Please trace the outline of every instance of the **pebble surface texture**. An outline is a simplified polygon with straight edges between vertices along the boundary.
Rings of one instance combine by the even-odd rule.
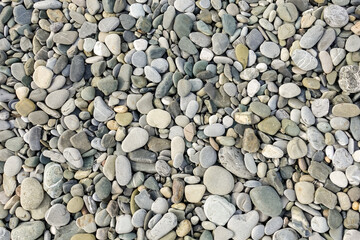
[[[22,0],[1,0],[0,7],[0,240],[15,240],[148,240],[261,240],[356,240],[360,239],[360,21],[360,0]]]

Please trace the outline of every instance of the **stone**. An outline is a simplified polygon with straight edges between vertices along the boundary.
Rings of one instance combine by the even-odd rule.
[[[36,68],[33,75],[33,79],[36,85],[41,88],[43,89],[47,89],[51,84],[53,75],[53,73],[51,70],[44,66],[40,66]]]
[[[295,185],[295,191],[297,199],[300,203],[305,204],[309,204],[313,202],[314,198],[315,189],[313,184],[309,182],[297,182]]]
[[[245,240],[249,238],[251,234],[251,230],[256,226],[260,218],[258,212],[254,210],[244,214],[236,214],[231,217],[228,223],[228,228],[234,232],[234,236],[233,239],[238,240]]]
[[[348,23],[349,19],[349,17],[347,11],[342,7],[334,4],[326,7],[325,8],[323,13],[325,22],[330,26],[336,28],[340,28],[344,26]]]
[[[124,186],[128,184],[130,181],[132,177],[132,173],[130,161],[128,160],[126,156],[121,156],[121,155],[117,157],[115,161],[115,169],[116,179],[120,186]]]
[[[314,57],[308,52],[304,50],[298,49],[297,49],[293,51],[291,57],[294,62],[296,66],[305,71],[309,71],[312,70],[316,68],[318,64],[318,60]]]
[[[64,158],[67,160],[70,165],[71,166],[75,168],[79,168],[83,167],[83,159],[81,155],[79,150],[75,148],[65,148],[63,152]]]
[[[48,224],[52,226],[58,227],[66,225],[70,220],[70,214],[67,210],[65,206],[61,204],[56,204],[49,208],[45,215],[45,219]]]
[[[146,117],[146,120],[149,125],[153,127],[161,128],[165,128],[170,124],[171,120],[171,115],[167,112],[163,110],[159,109],[154,109],[149,111]]]
[[[131,215],[127,214],[123,215],[121,215],[116,217],[116,225],[115,229],[116,233],[120,234],[129,233],[133,230],[134,227],[132,226],[131,221]]]
[[[199,160],[202,167],[204,168],[208,168],[215,164],[215,163],[217,159],[217,154],[215,150],[210,146],[205,146],[200,152]]]
[[[323,34],[325,30],[321,25],[314,25],[314,26],[307,30],[300,40],[300,46],[303,48],[307,49],[311,48],[316,45],[323,35]]]
[[[23,180],[21,184],[20,202],[22,207],[26,210],[30,210],[35,209],[40,205],[44,198],[44,192],[42,187],[39,182],[39,181],[34,178],[28,177]]]
[[[225,128],[222,124],[218,123],[214,123],[214,124],[209,125],[205,127],[204,132],[205,135],[209,137],[215,137],[223,135],[225,132]]]
[[[255,28],[253,29],[252,29],[246,37],[246,44],[251,50],[255,51],[261,44],[264,40],[264,38],[260,32],[260,31]]]
[[[279,195],[277,193],[272,187],[268,186],[258,186],[260,187],[256,187],[250,191],[250,197],[252,201],[256,208],[264,214],[273,217],[280,215],[282,211],[282,203],[281,203]]]
[[[301,94],[301,89],[294,83],[284,83],[286,84],[282,84],[279,88],[279,92],[280,96],[284,97],[285,98],[293,98]]]
[[[218,157],[219,161],[223,167],[236,176],[239,177],[247,179],[251,179],[253,178],[253,174],[252,174],[247,170],[245,165],[244,163],[243,156],[239,149],[238,149],[234,147],[222,147],[219,151],[218,153]]]
[[[307,152],[307,147],[306,143],[300,138],[296,137],[294,138],[288,142],[287,147],[287,153],[288,153],[290,158],[294,159],[298,159],[303,157],[306,156]]]
[[[355,117],[359,115],[360,115],[360,110],[358,106],[354,104],[350,103],[341,103],[333,106],[332,111],[333,115],[339,117]]]
[[[78,37],[78,32],[76,31],[62,31],[64,32],[59,32],[55,34],[54,33],[53,40],[54,42],[59,44],[70,45],[74,43]]]
[[[206,190],[206,188],[204,185],[200,184],[196,184],[192,185],[186,185],[185,188],[185,197],[188,202],[192,203],[196,203],[200,202]]]
[[[11,239],[16,240],[31,240],[39,238],[43,233],[45,230],[45,224],[41,221],[32,221],[30,222],[24,222],[20,224],[15,228],[11,231]]]
[[[275,58],[279,56],[280,54],[280,49],[278,45],[276,43],[265,41],[260,46],[260,52],[266,57],[271,58]]]
[[[206,200],[204,206],[204,211],[207,218],[212,222],[218,225],[224,226],[229,220],[231,216],[235,213],[235,206],[227,201],[225,198],[215,195],[210,195]]]
[[[280,128],[281,128],[281,124],[276,117],[272,116],[267,118],[266,118],[259,123],[258,126],[259,130],[267,134],[271,135],[275,135]]]
[[[109,107],[100,96],[97,96],[94,100],[94,110],[93,114],[95,119],[100,122],[104,122],[114,118],[115,114],[113,110],[109,108]]]
[[[211,166],[205,171],[204,175],[204,179],[203,181],[206,188],[210,193],[220,195],[225,195],[231,192],[234,186],[234,180],[230,172],[226,170],[226,169],[219,166]]]
[[[332,160],[333,160],[333,164],[336,169],[340,170],[344,170],[348,167],[353,163],[353,159],[349,152],[344,148],[340,148],[336,150]]]
[[[229,40],[226,34],[220,33],[215,33],[212,37],[211,42],[212,40],[213,51],[215,54],[216,55],[220,55],[224,53],[228,47],[229,43]]]
[[[317,204],[322,204],[328,208],[330,209],[334,209],[336,205],[337,201],[337,199],[336,195],[325,188],[324,187],[320,187],[316,190],[315,195],[314,202]]]
[[[237,60],[241,63],[243,68],[245,69],[247,65],[249,53],[249,49],[243,44],[238,44],[235,48],[235,53]]]
[[[5,174],[9,177],[15,176],[19,173],[22,168],[22,160],[17,156],[10,156],[6,161],[4,165],[4,174]]]
[[[278,16],[283,20],[287,22],[294,22],[297,20],[298,16],[298,12],[295,5],[292,3],[288,2],[288,3],[279,4],[276,11],[277,11]]]
[[[163,215],[163,216],[154,226],[150,231],[149,233],[151,238],[155,239],[159,239],[164,236],[177,226],[177,218],[175,214],[170,212]]]
[[[339,85],[342,90],[346,92],[352,93],[356,93],[360,91],[360,71],[359,66],[351,65],[347,65],[349,66],[344,66],[340,69],[339,76]]]
[[[267,158],[281,158],[284,154],[284,152],[278,147],[271,145],[267,144],[269,145],[266,145],[262,151],[262,154]]]

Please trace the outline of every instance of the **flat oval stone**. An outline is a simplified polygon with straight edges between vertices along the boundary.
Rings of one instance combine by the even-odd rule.
[[[340,28],[344,26],[348,23],[349,19],[349,17],[347,11],[342,7],[335,4],[333,4],[326,7],[325,8],[323,13],[325,22],[330,26],[336,28]]]
[[[132,171],[130,162],[127,158],[126,156],[121,156],[121,155],[117,157],[115,161],[115,167],[116,179],[120,186],[124,186],[128,184],[130,181],[132,177]]]
[[[146,117],[146,120],[149,125],[153,127],[161,128],[165,128],[170,124],[171,120],[171,115],[166,111],[159,109],[154,109],[150,111],[149,111]]]
[[[230,218],[235,212],[235,206],[227,201],[225,198],[215,195],[210,195],[206,200],[204,206],[204,211],[207,218],[214,223],[222,226],[226,224]]]
[[[211,166],[205,171],[204,176],[204,181],[203,179],[204,184],[209,192],[213,194],[221,195],[225,195],[231,192],[234,186],[234,180],[232,174],[224,168],[223,168],[219,166]]]
[[[357,116],[360,114],[360,110],[358,106],[354,104],[350,103],[341,103],[339,104],[335,104],[337,105],[333,106],[332,111],[333,115],[339,117],[343,117],[348,118]]]
[[[45,215],[45,219],[48,224],[52,226],[60,227],[66,225],[70,220],[70,214],[67,210],[65,206],[61,204],[55,204],[47,211]]]
[[[44,197],[44,192],[42,187],[38,180],[34,178],[28,177],[23,180],[21,184],[20,202],[22,207],[26,210],[30,210],[35,209],[40,205]]]
[[[275,190],[272,187],[268,186],[258,186],[260,187],[256,187],[250,191],[250,197],[253,203],[259,211],[266,215],[273,217],[280,215],[280,214],[282,210],[282,203],[279,196]]]
[[[307,51],[299,49],[295,49],[297,50],[294,50],[291,56],[292,59],[296,65],[297,66],[301,69],[305,71],[309,71],[314,69],[316,68],[318,64],[318,60],[309,53]]]
[[[284,97],[285,98],[293,98],[297,96],[301,93],[301,90],[299,86],[294,83],[284,83],[286,84],[282,84],[279,88],[279,92],[280,96]]]

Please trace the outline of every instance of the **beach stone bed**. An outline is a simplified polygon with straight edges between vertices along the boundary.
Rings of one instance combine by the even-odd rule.
[[[322,240],[358,240],[360,219],[360,0],[59,0],[0,0],[0,240],[107,240],[146,240],[228,240],[295,240],[299,239]]]

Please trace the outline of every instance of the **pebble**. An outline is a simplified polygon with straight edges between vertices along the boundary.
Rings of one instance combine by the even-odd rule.
[[[45,219],[47,223],[54,226],[59,227],[66,225],[70,220],[70,214],[67,210],[65,206],[61,204],[56,204],[47,210],[47,211],[45,215]]]
[[[229,220],[231,216],[235,213],[235,206],[228,202],[225,198],[215,195],[210,195],[206,200],[204,206],[204,211],[207,218],[212,222],[218,225],[224,226]]]
[[[205,171],[204,175],[204,179],[203,181],[206,188],[210,193],[220,195],[225,195],[229,193],[230,193],[234,186],[234,182],[233,177],[230,172],[226,170],[226,169],[219,166],[211,166]]]
[[[330,26],[335,28],[339,28],[344,26],[348,23],[349,19],[348,13],[346,11],[343,7],[334,4],[326,7],[325,6],[324,13],[324,19],[326,23]]]
[[[34,178],[30,177],[23,179],[21,186],[20,202],[22,207],[26,210],[30,210],[35,209],[40,205],[44,197],[44,193],[42,187],[39,182],[39,181]]]
[[[228,228],[234,232],[234,236],[233,239],[247,239],[250,237],[252,229],[256,226],[260,218],[260,217],[257,211],[253,210],[245,214],[236,214],[231,217],[228,223]]]
[[[280,214],[282,210],[282,206],[279,195],[276,192],[272,187],[268,186],[258,186],[260,187],[256,187],[250,191],[250,197],[252,201],[256,208],[264,214],[270,216],[274,217]]]

